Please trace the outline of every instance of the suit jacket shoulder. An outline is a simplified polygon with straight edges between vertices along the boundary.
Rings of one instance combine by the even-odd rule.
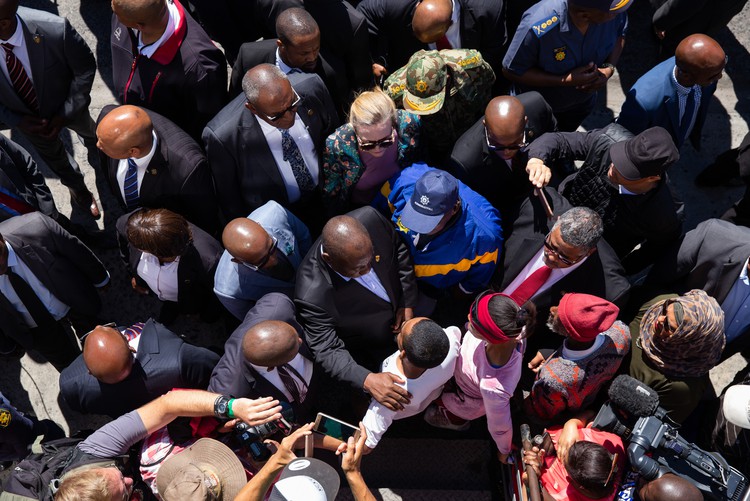
[[[242,80],[248,70],[260,64],[264,63],[275,64],[276,58],[277,43],[275,38],[245,43],[240,47],[237,58],[233,67],[230,81],[229,96],[236,96],[242,92]]]

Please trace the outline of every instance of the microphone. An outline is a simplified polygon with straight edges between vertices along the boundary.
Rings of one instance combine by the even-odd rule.
[[[609,399],[617,406],[634,416],[643,417],[654,415],[659,407],[659,397],[657,392],[643,383],[627,375],[619,375],[612,383],[608,392]]]

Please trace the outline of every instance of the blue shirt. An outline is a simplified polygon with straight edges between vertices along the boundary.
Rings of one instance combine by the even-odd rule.
[[[590,24],[584,36],[568,18],[568,0],[542,0],[527,10],[524,14],[503,61],[503,67],[515,74],[521,75],[531,68],[537,68],[551,74],[565,75],[575,68],[594,62],[597,66],[603,64],[612,52],[618,38],[625,35],[627,27],[627,13],[618,14],[612,21],[601,24]],[[573,87],[530,87],[514,83],[514,95],[531,90],[540,92],[556,113],[586,107],[592,107],[596,98],[596,93],[582,92]]]
[[[750,324],[750,279],[748,278],[747,261],[746,261],[739,276],[729,292],[721,306],[725,316],[725,320],[724,325],[727,344],[741,335]]]
[[[471,293],[483,290],[488,286],[493,275],[502,250],[503,239],[499,213],[486,199],[458,180],[461,203],[461,214],[458,220],[434,238],[423,249],[417,249],[415,244],[418,234],[407,229],[400,222],[400,215],[404,207],[410,200],[416,181],[431,168],[424,164],[415,164],[400,172],[385,185],[381,193],[388,194],[388,201],[393,211],[392,218],[397,230],[409,247],[414,263],[415,276],[419,280],[439,289],[445,289],[458,284],[464,292]]]

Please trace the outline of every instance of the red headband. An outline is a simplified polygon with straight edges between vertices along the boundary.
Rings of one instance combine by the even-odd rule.
[[[472,306],[472,314],[469,322],[475,331],[491,344],[500,344],[511,340],[512,338],[506,335],[503,331],[492,319],[489,312],[489,301],[496,296],[502,296],[510,298],[507,294],[499,293],[490,293],[479,297]]]

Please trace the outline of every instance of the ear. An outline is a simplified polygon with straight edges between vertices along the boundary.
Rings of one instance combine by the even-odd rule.
[[[137,147],[133,147],[128,150],[128,157],[131,158],[139,158],[143,157],[141,149]]]
[[[278,48],[282,48],[284,47],[283,42],[279,39],[277,37],[276,44]]]
[[[586,255],[587,257],[592,255],[593,254],[598,250],[596,246],[595,246],[591,249],[590,249]]]
[[[328,264],[331,265],[332,263],[332,261],[329,254],[327,252],[323,251],[321,254],[322,259]]]
[[[257,115],[258,114],[256,108],[248,101],[246,101],[244,107],[245,105],[245,108],[252,112],[252,113]]]
[[[653,175],[655,176],[650,176],[646,178],[649,182],[657,182],[661,180],[662,179],[662,175]]]

